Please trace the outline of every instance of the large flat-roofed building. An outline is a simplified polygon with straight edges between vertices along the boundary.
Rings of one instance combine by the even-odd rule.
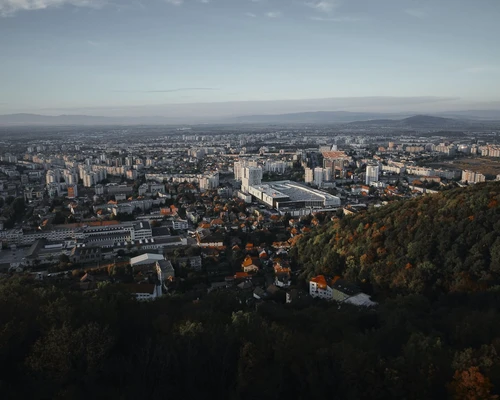
[[[281,212],[293,212],[301,214],[306,214],[315,209],[321,209],[339,207],[341,203],[339,198],[328,193],[305,186],[296,182],[288,181],[277,181],[264,184],[250,186],[248,191],[251,195],[267,205],[276,209]]]

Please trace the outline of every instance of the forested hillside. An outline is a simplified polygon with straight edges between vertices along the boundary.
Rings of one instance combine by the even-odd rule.
[[[105,285],[94,291],[80,293],[45,282],[38,282],[21,277],[6,277],[0,281],[0,391],[2,399],[163,399],[167,398],[206,399],[337,399],[348,400],[495,399],[500,392],[500,327],[499,202],[500,184],[492,183],[397,203],[356,216],[340,218],[301,237],[293,251],[306,268],[302,277],[319,273],[343,275],[375,293],[380,304],[375,308],[367,309],[309,298],[297,303],[281,304],[270,301],[249,307],[230,291],[197,296],[181,295],[167,296],[153,302],[139,303],[117,285]]]
[[[137,303],[111,285],[96,292],[83,294],[13,278],[0,281],[0,391],[2,399],[149,399],[183,398],[190,399],[345,399],[349,400],[432,399],[490,399],[500,386],[500,291],[465,294],[449,294],[433,301],[421,295],[412,295],[384,301],[376,310],[362,309],[318,300],[306,306],[263,303],[255,309],[242,306],[231,293],[214,293],[199,300],[182,297],[163,298],[151,303]]]
[[[330,275],[342,275],[349,280],[356,281],[365,289],[377,295],[387,295],[417,293],[436,295],[440,293],[483,290],[500,284],[500,183],[479,184],[465,189],[457,189],[416,199],[392,203],[359,215],[342,217],[303,236],[297,242],[293,252],[299,264],[305,266],[304,279],[320,273]]]

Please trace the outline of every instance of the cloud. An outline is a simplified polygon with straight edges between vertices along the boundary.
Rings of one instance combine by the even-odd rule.
[[[194,91],[214,91],[219,90],[218,88],[200,87],[197,88],[195,87],[191,88],[179,88],[171,89],[149,90],[116,90],[112,92],[127,93],[171,93],[175,92]]]
[[[305,3],[305,5],[315,10],[316,11],[324,13],[330,13],[340,6],[340,2],[337,0],[322,0],[320,1],[309,1]]]
[[[270,11],[272,12],[268,12],[264,15],[268,18],[280,18],[282,15],[283,14],[279,11]]]
[[[70,5],[76,7],[100,8],[106,5],[106,0],[0,0],[0,16],[10,16],[20,11],[42,10],[43,9],[59,7],[66,5]]]
[[[427,16],[427,12],[423,9],[417,9],[411,8],[413,9],[405,9],[404,12],[409,15],[414,17],[417,18],[421,19]]]
[[[333,22],[357,22],[365,20],[364,18],[359,17],[345,16],[333,17],[329,17],[311,16],[313,17],[309,17],[309,19],[314,21]]]
[[[246,16],[252,18],[256,18],[257,16],[256,14],[249,12],[245,13]]]
[[[166,3],[171,4],[177,6],[179,6],[183,4],[184,2],[184,0],[165,0]]]

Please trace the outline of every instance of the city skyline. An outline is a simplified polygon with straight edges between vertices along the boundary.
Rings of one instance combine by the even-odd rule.
[[[0,49],[4,55],[0,70],[3,79],[0,97],[0,114],[25,112],[49,115],[78,114],[133,116],[182,114],[186,116],[221,115],[249,115],[269,108],[269,113],[340,110],[361,111],[409,111],[422,112],[476,109],[500,109],[500,53],[493,51],[500,29],[496,24],[500,3],[491,0],[451,2],[381,0],[377,2],[362,0],[349,1],[211,0],[169,0],[146,2],[91,0],[0,0]]]

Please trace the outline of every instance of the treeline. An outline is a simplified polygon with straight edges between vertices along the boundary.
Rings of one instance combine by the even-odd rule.
[[[25,203],[23,198],[21,197],[14,198],[13,196],[8,196],[6,199],[0,198],[0,215],[4,220],[4,228],[9,229],[13,228],[16,222],[20,221],[23,217],[25,213]]]
[[[305,267],[302,277],[307,279],[316,274],[341,275],[358,284],[375,295],[413,294],[418,293],[434,296],[450,292],[467,292],[484,290],[500,284],[500,183],[478,184],[464,189],[455,189],[438,194],[390,204],[359,215],[342,217],[305,235],[298,240],[292,252],[300,265]]]
[[[185,297],[167,297],[151,303],[137,303],[111,284],[89,295],[15,279],[0,281],[0,390],[3,399],[162,399],[166,398],[235,399],[391,399],[491,399],[500,387],[500,291],[466,294],[449,294],[432,302],[423,295],[411,295],[386,301],[374,311],[318,301],[311,305],[285,305],[264,303],[251,310],[240,304],[232,293],[211,294],[199,300]]]

